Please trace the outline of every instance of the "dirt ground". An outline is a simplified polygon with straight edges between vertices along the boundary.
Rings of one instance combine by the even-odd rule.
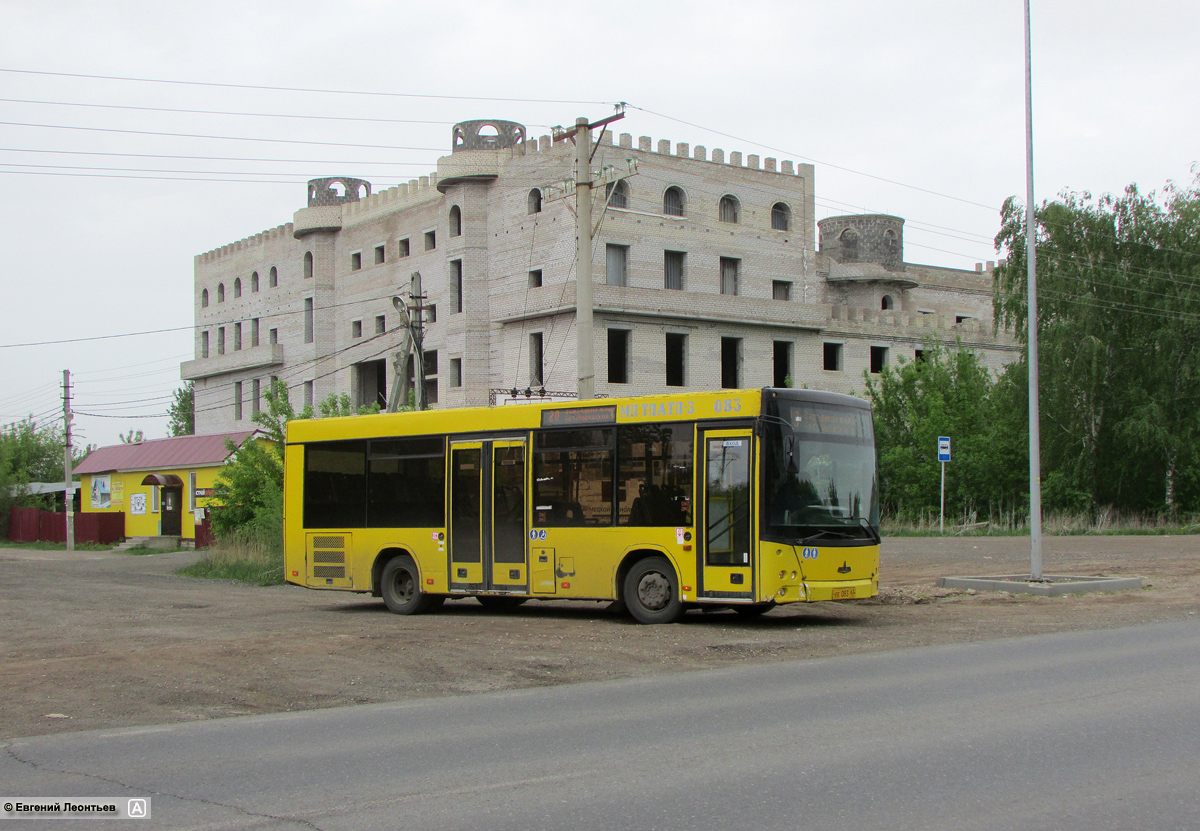
[[[936,577],[1029,573],[1029,538],[885,538],[881,596],[871,600],[780,607],[754,621],[728,613],[690,612],[680,624],[642,627],[596,603],[529,603],[511,612],[489,612],[471,600],[449,602],[433,616],[398,617],[368,596],[284,587],[256,588],[234,583],[179,577],[174,572],[199,556],[190,552],[148,555],[0,549],[0,739],[96,728],[110,728],[659,674],[730,665],[816,657],[1189,618],[1200,612],[1200,536],[1045,538],[1044,574],[1143,576],[1145,589],[1059,598],[938,590]]]

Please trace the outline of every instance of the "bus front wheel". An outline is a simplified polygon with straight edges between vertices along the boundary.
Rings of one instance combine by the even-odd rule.
[[[638,622],[645,624],[669,623],[677,621],[685,611],[679,595],[677,577],[669,561],[662,556],[652,556],[639,561],[630,570],[625,577],[623,599],[629,611]]]
[[[398,556],[389,561],[384,568],[381,578],[381,595],[388,609],[394,613],[404,615],[419,614],[440,606],[442,598],[429,595],[421,590],[418,570],[412,560],[406,556]]]

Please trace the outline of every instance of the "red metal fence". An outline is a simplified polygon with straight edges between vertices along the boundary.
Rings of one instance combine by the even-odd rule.
[[[66,542],[66,514],[47,511],[37,508],[23,508],[15,507],[10,510],[8,537],[12,542]],[[124,538],[125,518],[124,513],[87,513],[75,512],[74,517],[75,543],[114,544]]]

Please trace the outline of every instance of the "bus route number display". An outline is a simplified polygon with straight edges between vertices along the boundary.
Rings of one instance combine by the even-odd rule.
[[[555,409],[542,410],[541,427],[554,427],[605,424],[613,424],[616,420],[616,405],[603,406]]]

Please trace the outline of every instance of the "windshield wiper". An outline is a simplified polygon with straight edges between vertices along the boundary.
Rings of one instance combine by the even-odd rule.
[[[881,543],[881,535],[869,521],[864,517],[856,517],[859,525],[866,529],[867,533],[874,541],[877,545]]]
[[[822,538],[830,537],[831,538],[852,539],[853,535],[829,529],[823,529],[799,541],[799,544],[804,545]]]

